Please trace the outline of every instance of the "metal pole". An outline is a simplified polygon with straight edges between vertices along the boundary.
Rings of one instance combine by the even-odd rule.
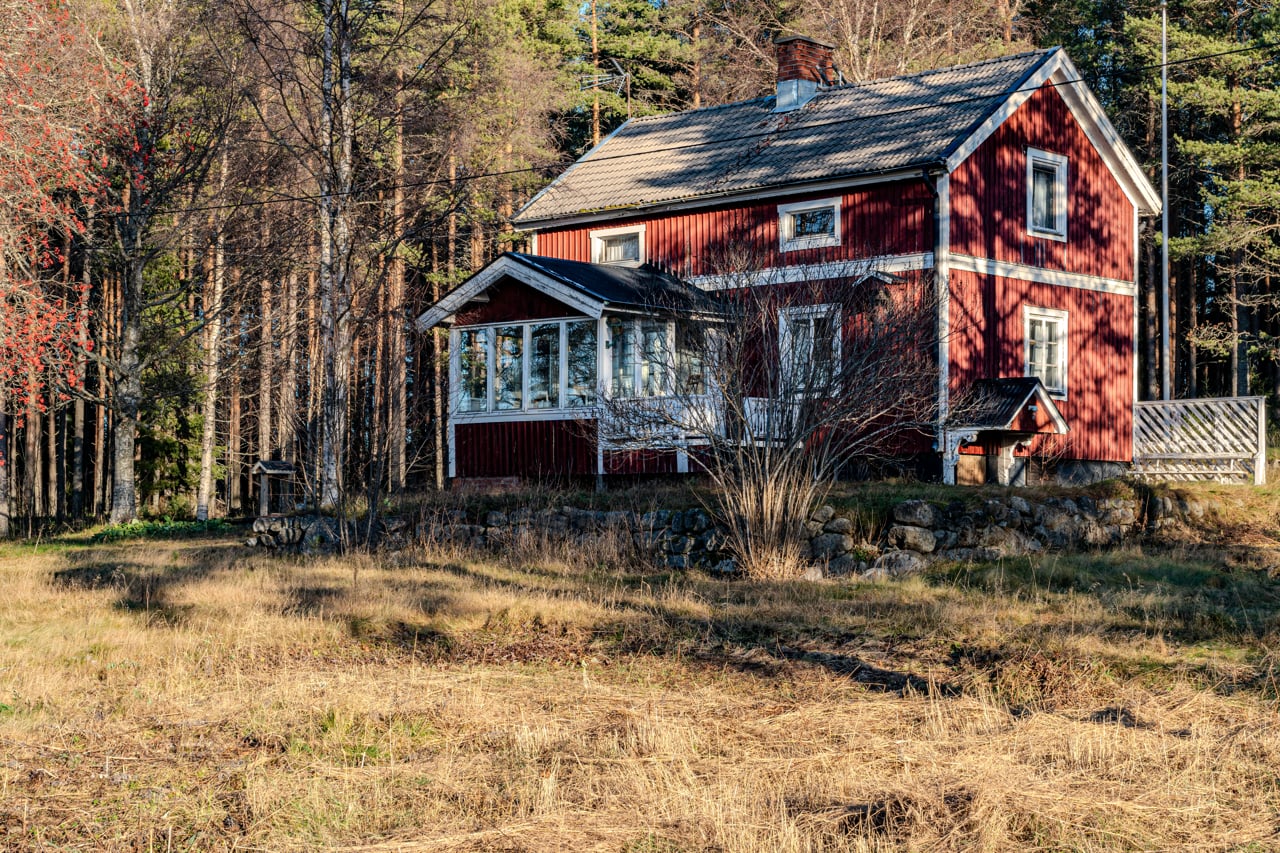
[[[1169,400],[1171,396],[1170,304],[1169,295],[1170,284],[1169,241],[1168,161],[1167,32],[1167,0],[1161,0],[1162,22],[1161,103],[1161,123],[1162,127],[1161,146],[1162,235],[1161,254],[1161,390],[1162,400]]]

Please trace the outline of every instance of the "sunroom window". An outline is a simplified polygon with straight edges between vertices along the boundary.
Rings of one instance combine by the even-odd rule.
[[[488,373],[489,341],[490,330],[486,328],[462,330],[459,334],[459,340],[457,349],[459,366],[458,376],[459,394],[458,408],[462,411],[473,412],[482,412],[488,410],[488,388],[487,377]]]
[[[523,408],[523,379],[524,326],[503,326],[496,329],[494,397],[496,410],[510,410]]]
[[[611,357],[611,394],[616,397],[657,397],[706,393],[706,381],[700,346],[702,330],[681,322],[659,320],[613,318],[609,323],[609,350]]]
[[[596,401],[597,365],[597,321],[565,319],[455,329],[452,359],[455,412],[509,414],[525,411],[547,411],[593,406]]]
[[[559,408],[560,374],[560,343],[561,327],[559,323],[544,323],[530,327],[530,358],[528,387],[529,407],[534,409]]]

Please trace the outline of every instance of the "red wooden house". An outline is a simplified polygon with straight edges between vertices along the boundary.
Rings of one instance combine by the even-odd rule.
[[[1055,454],[1087,472],[1108,474],[1131,461],[1135,367],[1138,217],[1158,212],[1158,196],[1062,49],[1051,49],[889,79],[846,85],[832,65],[832,49],[819,41],[796,37],[778,40],[778,91],[769,97],[669,115],[631,119],[579,160],[520,210],[514,224],[530,233],[531,253],[502,255],[419,317],[418,327],[451,326],[450,476],[458,477],[577,475],[688,470],[683,453],[645,454],[599,441],[597,402],[605,395],[661,396],[663,383],[645,359],[651,342],[673,335],[671,316],[696,311],[701,295],[734,285],[717,265],[729,236],[748,252],[763,281],[790,283],[819,280],[858,265],[879,275],[931,275],[939,289],[938,403],[941,411],[975,388],[986,402],[963,419],[939,418],[932,447],[945,479],[989,476],[1001,482],[1020,481],[1019,462],[1040,435],[1056,435]]]

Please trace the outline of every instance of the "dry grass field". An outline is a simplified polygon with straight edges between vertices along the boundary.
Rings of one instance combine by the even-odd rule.
[[[606,553],[527,552],[501,559],[423,551],[311,561],[265,556],[225,539],[0,547],[0,849],[128,850],[578,851],[1066,850],[1270,850],[1280,848],[1280,686],[1277,681],[1280,587],[1263,573],[1212,550],[1160,555],[1126,552],[957,569],[903,582],[768,584],[620,567]]]

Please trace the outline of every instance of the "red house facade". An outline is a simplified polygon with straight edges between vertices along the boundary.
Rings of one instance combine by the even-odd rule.
[[[696,318],[706,295],[741,286],[744,264],[755,286],[784,286],[844,275],[929,276],[937,289],[937,421],[931,444],[944,479],[1022,481],[1025,455],[1045,449],[1087,471],[1106,475],[1131,461],[1135,366],[1138,217],[1158,212],[1159,198],[1063,51],[1052,49],[879,81],[845,85],[832,65],[832,48],[812,39],[780,39],[778,92],[767,98],[627,122],[535,197],[514,219],[530,235],[531,253],[502,256],[419,317],[419,328],[451,327],[450,476],[459,477],[598,475],[689,470],[687,454],[612,445],[599,429],[600,401],[610,395],[662,396],[662,378],[645,365],[652,342],[673,339],[682,317]],[[979,390],[984,402],[958,411]]]

